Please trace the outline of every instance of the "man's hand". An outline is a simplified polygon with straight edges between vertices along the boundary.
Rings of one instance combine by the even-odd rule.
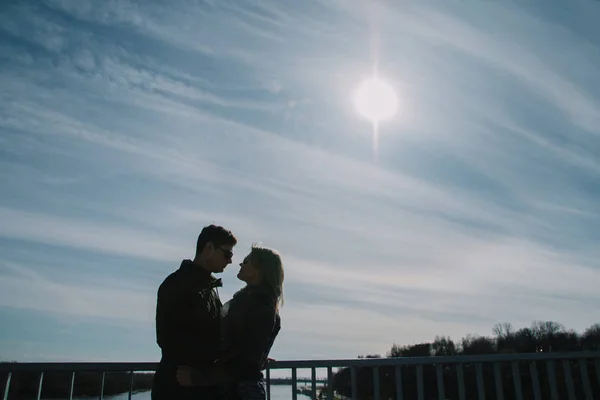
[[[176,377],[177,381],[181,386],[185,387],[189,387],[193,386],[192,377],[192,368],[188,366],[178,366],[176,373]]]

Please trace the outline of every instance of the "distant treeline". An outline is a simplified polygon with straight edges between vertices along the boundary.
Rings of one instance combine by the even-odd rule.
[[[581,334],[567,329],[561,324],[549,321],[536,321],[529,327],[515,330],[509,322],[494,326],[492,337],[469,335],[456,342],[446,336],[437,336],[433,342],[404,346],[394,345],[385,357],[389,358],[404,357],[423,357],[551,352],[600,351],[600,324],[594,324]],[[363,367],[357,369],[357,387],[359,400],[372,398],[373,390],[373,373],[371,368]],[[457,372],[453,365],[444,365],[443,374],[445,398],[450,400],[459,399]],[[403,366],[401,369],[404,398],[413,399],[417,398],[417,375],[415,366]],[[395,398],[395,374],[394,367],[379,367],[381,398]],[[425,390],[425,399],[438,398],[436,369],[434,365],[423,365],[423,386]],[[462,366],[467,398],[475,398],[477,394],[476,365],[466,363]],[[350,368],[343,368],[336,372],[333,381],[334,390],[345,396],[351,396]],[[508,363],[501,363],[501,376],[504,399],[516,399],[511,367]],[[529,362],[518,362],[524,399],[534,399],[534,395]],[[482,370],[486,398],[496,398],[496,390],[492,363],[482,363]],[[585,364],[594,398],[600,399],[599,365],[590,360]],[[542,398],[551,399],[546,362],[535,362]],[[577,400],[585,398],[578,360],[569,363]],[[553,362],[560,399],[569,398],[562,364]],[[379,354],[360,356],[358,358],[382,358]]]
[[[37,394],[40,372],[18,372],[11,375],[9,399],[36,399]],[[44,372],[41,398],[68,398],[71,381],[71,372]],[[102,372],[76,372],[74,386],[74,397],[86,397],[99,396],[101,390]],[[106,372],[103,393],[107,396],[128,392],[130,387],[131,375],[127,372]],[[133,392],[151,390],[153,381],[153,373],[134,373]],[[7,373],[0,371],[0,388],[4,389]]]

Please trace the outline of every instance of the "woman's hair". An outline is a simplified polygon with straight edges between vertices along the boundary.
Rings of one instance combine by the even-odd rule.
[[[261,271],[263,281],[263,285],[267,286],[275,297],[276,306],[278,308],[283,305],[283,293],[284,271],[283,264],[279,253],[275,250],[264,247],[258,244],[252,245],[249,257],[253,265]]]

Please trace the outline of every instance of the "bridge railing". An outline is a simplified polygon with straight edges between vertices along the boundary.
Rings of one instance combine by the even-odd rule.
[[[587,400],[600,399],[600,352],[574,352],[570,353],[541,353],[430,357],[407,357],[376,359],[285,361],[274,362],[267,372],[277,369],[290,369],[293,382],[299,369],[310,369],[313,381],[311,387],[310,394],[313,399],[319,394],[315,380],[317,369],[327,368],[327,385],[322,389],[327,399],[334,399],[333,368],[349,368],[348,388],[345,392],[354,400],[364,397],[379,400],[383,399],[381,370],[386,370],[386,383],[390,383],[389,374],[392,370],[393,391],[385,392],[385,400],[392,398],[403,400],[447,399],[447,387],[456,388],[457,393],[453,397],[461,400],[476,398],[481,400],[486,399],[486,393],[493,392],[496,399],[539,400],[576,400],[583,399]],[[475,379],[475,393],[467,392],[474,387],[465,384],[467,372],[474,370]],[[504,370],[508,367],[511,375],[512,387],[506,388]],[[434,372],[433,382],[425,380],[424,368]],[[542,381],[548,387],[542,387],[540,380],[541,375],[538,369],[541,364],[547,376]],[[523,382],[525,378],[532,391],[525,394]],[[297,400],[297,385],[293,383],[292,399]],[[367,390],[359,390],[359,383],[368,386]],[[559,396],[559,387],[567,392]],[[365,379],[364,372],[368,372],[371,376]],[[564,385],[559,381],[558,376],[563,377]],[[363,380],[359,379],[359,372],[363,374]],[[416,393],[408,391],[410,385]],[[415,382],[406,381],[411,377]],[[579,376],[574,377],[575,369]],[[372,389],[372,394],[366,392]]]
[[[41,398],[44,381],[44,374],[57,372],[70,373],[70,381],[68,393],[68,399],[72,400],[74,396],[75,381],[77,373],[88,372],[96,372],[101,374],[100,390],[99,399],[101,400],[105,397],[104,391],[107,373],[116,372],[125,372],[130,374],[128,396],[129,400],[132,398],[134,385],[134,372],[155,372],[159,363],[129,362],[114,362],[106,363],[84,362],[65,363],[45,362],[41,363],[31,362],[33,363],[0,363],[0,374],[6,373],[4,385],[2,392],[2,400],[9,400],[10,387],[13,374],[22,373],[39,373],[37,381],[36,399],[40,400]]]
[[[571,353],[542,353],[433,357],[408,357],[372,359],[311,360],[277,361],[270,363],[266,373],[267,382],[271,381],[271,370],[291,370],[292,392],[290,397],[294,400],[298,398],[298,382],[305,379],[298,377],[298,370],[311,370],[310,387],[306,393],[315,400],[321,394],[328,399],[334,399],[334,369],[345,368],[348,373],[347,388],[341,390],[354,400],[365,397],[377,400],[392,398],[399,400],[429,400],[435,396],[439,400],[447,399],[447,388],[457,392],[452,398],[463,400],[470,398],[486,399],[486,393],[494,393],[496,399],[575,400],[583,399],[587,400],[600,399],[600,352],[575,352]],[[156,371],[158,363],[0,363],[0,373],[6,374],[2,396],[2,400],[8,400],[12,374],[22,372],[38,372],[37,399],[41,398],[44,377],[44,373],[55,372],[71,373],[69,399],[73,399],[75,378],[78,372],[97,372],[102,374],[100,397],[102,399],[106,373],[112,372],[127,372],[131,375],[128,399],[132,399],[134,372]],[[326,385],[319,389],[317,373],[322,369],[326,369]],[[467,376],[473,370],[475,385],[465,385]],[[507,388],[505,382],[507,367],[511,376],[511,387]],[[525,392],[523,382],[524,378],[532,392]],[[384,377],[387,391],[382,393],[382,379]],[[366,393],[363,386],[366,382],[371,393]],[[393,391],[389,391],[389,382],[393,382]],[[474,389],[476,393],[469,393],[468,389]],[[365,380],[365,372],[370,376]],[[271,385],[267,385],[269,393]],[[382,378],[381,371],[385,371]]]

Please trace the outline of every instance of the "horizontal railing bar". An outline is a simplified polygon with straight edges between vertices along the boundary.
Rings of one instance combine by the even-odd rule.
[[[536,353],[514,354],[481,355],[465,356],[447,356],[415,357],[353,359],[321,360],[302,360],[276,361],[269,363],[269,369],[288,369],[293,367],[300,368],[348,367],[352,366],[363,367],[407,365],[458,364],[483,363],[540,360],[548,360],[593,359],[600,359],[600,352],[570,352],[568,353]]]
[[[48,372],[128,372],[132,370],[136,372],[152,372],[156,370],[159,364],[155,363],[136,362],[132,363],[126,362],[99,363],[89,362],[62,363],[48,362],[25,362],[23,363],[0,363],[0,372],[5,372],[9,371],[16,372],[37,372],[41,371]]]
[[[483,363],[542,360],[544,361],[553,360],[600,359],[600,351],[593,352],[543,353],[507,354],[461,356],[404,357],[388,358],[313,360],[295,360],[273,361],[268,364],[269,369],[348,367],[354,366],[361,367],[408,365],[457,364]],[[0,363],[0,372],[25,372],[29,371],[60,372],[152,372],[156,370],[159,364],[154,362],[77,362],[71,363],[37,362],[12,363]]]

